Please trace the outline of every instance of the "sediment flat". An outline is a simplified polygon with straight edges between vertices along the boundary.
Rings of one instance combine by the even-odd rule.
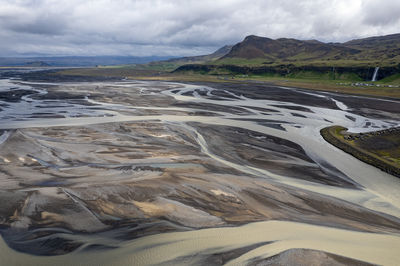
[[[4,86],[0,130],[0,200],[3,204],[0,210],[1,257],[12,264],[49,265],[59,264],[90,265],[126,265],[133,262],[140,264],[214,264],[227,263],[250,264],[270,259],[274,262],[304,254],[336,262],[396,265],[400,260],[396,249],[399,245],[400,212],[399,179],[363,163],[329,144],[320,136],[319,129],[337,124],[361,131],[389,128],[400,124],[400,103],[383,104],[380,99],[368,100],[368,108],[362,104],[363,98],[347,100],[339,95],[313,92],[267,85],[197,84],[145,81],[40,82],[0,80]],[[25,90],[20,96],[11,98],[14,89]]]
[[[400,237],[383,234],[367,233],[310,225],[279,221],[268,221],[264,222],[252,223],[238,227],[205,229],[186,232],[170,233],[150,236],[127,242],[117,248],[74,253],[59,256],[43,257],[17,253],[10,248],[0,239],[0,255],[8,265],[88,265],[109,265],[122,266],[135,264],[140,265],[185,265],[189,264],[202,265],[207,262],[218,265],[221,259],[228,255],[230,251],[234,251],[226,265],[237,265],[250,264],[283,253],[282,257],[287,257],[287,251],[302,252],[311,256],[305,259],[298,259],[297,263],[304,266],[307,261],[319,259],[321,263],[328,262],[338,265],[344,261],[343,265],[372,265],[363,261],[381,265],[398,265],[398,253],[396,247],[400,246]],[[338,254],[331,259],[324,257],[325,253]],[[93,240],[99,242],[103,239],[97,238]],[[302,248],[304,251],[294,251]],[[273,261],[278,262],[275,257]],[[251,247],[249,251],[245,249]]]

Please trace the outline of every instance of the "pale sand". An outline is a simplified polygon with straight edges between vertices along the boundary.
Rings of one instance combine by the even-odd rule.
[[[228,263],[228,265],[242,265],[254,258],[267,258],[289,249],[297,248],[318,250],[339,255],[358,260],[383,265],[400,265],[400,256],[398,252],[400,247],[400,236],[359,232],[298,223],[282,221],[268,221],[248,224],[240,227],[218,228],[154,235],[128,242],[118,249],[88,252],[75,252],[65,255],[49,257],[42,257],[19,253],[9,248],[1,238],[0,243],[0,256],[2,265],[109,265],[114,266],[137,265],[152,265],[169,261],[182,257],[197,254],[208,255],[212,253],[221,252],[261,242],[274,241],[274,243],[257,248]],[[179,264],[179,260],[177,260],[174,264]]]
[[[18,105],[8,109],[17,117],[0,125],[0,129],[37,127],[12,133],[2,145],[1,159],[14,178],[3,175],[2,189],[12,189],[20,193],[17,199],[23,199],[26,191],[37,191],[29,195],[13,227],[26,229],[40,211],[44,221],[64,222],[74,230],[92,232],[101,230],[105,216],[99,221],[94,211],[118,217],[143,217],[160,218],[191,227],[220,226],[220,216],[228,221],[248,222],[261,219],[292,219],[306,211],[302,221],[384,232],[393,232],[392,235],[365,233],[290,222],[276,221],[253,223],[240,227],[205,229],[196,231],[159,234],[121,243],[98,234],[55,234],[50,237],[61,237],[83,243],[122,247],[117,249],[76,251],[66,255],[41,257],[19,253],[9,248],[0,238],[0,265],[148,265],[168,262],[172,265],[187,264],[187,257],[192,265],[200,261],[199,257],[228,251],[255,244],[263,244],[229,263],[242,265],[252,259],[270,257],[287,250],[296,248],[319,250],[367,262],[386,265],[400,265],[400,236],[395,222],[388,223],[383,214],[393,215],[393,221],[400,216],[400,183],[393,177],[362,163],[325,143],[319,135],[319,128],[332,124],[339,124],[363,130],[367,122],[377,128],[390,126],[390,122],[365,117],[349,111],[346,105],[332,98],[340,110],[298,104],[295,117],[289,107],[293,104],[269,99],[252,99],[238,95],[236,100],[228,99],[204,98],[197,93],[195,85],[179,85],[179,93],[173,93],[173,86],[169,83],[166,91],[156,90],[154,95],[138,108],[135,103],[146,99],[128,93],[111,96],[122,89],[109,91],[104,84],[102,102],[88,102],[99,105],[95,109],[70,107],[71,116],[64,118],[44,118],[21,121]],[[359,185],[359,189],[321,184],[298,178],[296,173],[287,174],[235,160],[214,150],[221,145],[207,137],[211,131],[200,127],[199,122],[208,125],[209,129],[223,126],[252,131],[247,138],[272,136],[294,142],[301,146],[309,157],[320,164],[311,164],[324,169],[326,161]],[[185,165],[191,163],[214,166],[218,169],[230,169],[233,174],[242,173],[245,177],[222,180],[222,176],[197,166],[190,172],[184,169],[160,170],[156,163],[172,164],[176,161]],[[319,193],[336,203],[332,204],[327,200],[321,202],[322,215],[311,216],[313,207],[301,198],[312,199]],[[59,184],[63,189],[36,187],[40,184],[61,174],[68,182]],[[344,214],[338,207],[339,199],[370,209],[365,216],[346,203]],[[146,126],[116,127],[114,122],[143,121]],[[255,121],[276,121],[285,130],[267,127]],[[65,135],[46,127],[79,125],[85,128],[64,128]],[[213,201],[218,202],[224,212],[207,212]],[[258,202],[256,197],[272,186],[273,190],[265,194],[271,198]],[[135,186],[147,197],[129,197]],[[171,107],[175,100],[186,102],[188,108]],[[197,114],[199,110],[215,110],[212,117]],[[186,195],[206,203],[207,208],[201,208]],[[45,211],[52,203],[60,205],[60,210]],[[101,167],[97,168],[75,162],[95,162]],[[139,179],[144,180],[157,178],[156,182],[139,183]],[[121,195],[116,201],[109,200],[108,195]],[[170,200],[166,195],[176,188],[171,183],[178,187]],[[80,94],[85,92],[80,83],[75,85]],[[240,132],[230,131],[240,143]],[[265,107],[272,108],[273,112],[264,114]],[[155,135],[151,144],[143,140]],[[276,209],[267,204],[279,201]],[[377,224],[370,212],[376,210]],[[256,147],[245,141],[242,147]],[[13,213],[14,205],[10,205],[9,218]],[[291,192],[279,195],[289,186]],[[258,212],[248,215],[249,207]],[[280,156],[288,163],[294,159]],[[192,90],[193,96],[181,95]],[[29,182],[19,182],[22,175]],[[4,199],[12,198],[6,190]],[[140,147],[139,142],[147,143],[146,147]],[[149,167],[141,170],[139,163]],[[235,141],[227,141],[230,148]],[[150,121],[161,121],[162,126]],[[349,120],[346,115],[350,115],[355,119]],[[133,204],[125,204],[128,198]],[[172,178],[174,173],[181,179]],[[50,152],[59,149],[56,155]],[[67,213],[68,218],[59,216]],[[336,206],[332,212],[329,206]],[[355,220],[349,221],[355,213]],[[64,160],[58,161],[57,155]],[[74,212],[65,212],[63,208]],[[257,184],[263,185],[259,190]]]

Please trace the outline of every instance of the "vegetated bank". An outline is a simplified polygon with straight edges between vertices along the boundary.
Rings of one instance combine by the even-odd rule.
[[[340,149],[352,155],[358,159],[364,162],[374,166],[386,172],[395,176],[400,177],[400,127],[387,129],[373,132],[361,133],[349,133],[347,128],[340,126],[332,126],[321,129],[320,133],[326,141]]]
[[[318,77],[333,80],[348,80],[350,79],[356,81],[371,81],[375,68],[367,66],[346,66],[342,67],[320,66],[297,66],[293,64],[285,64],[273,66],[251,66],[229,65],[197,64],[187,64],[179,67],[172,73],[178,73],[191,72],[201,74],[230,75],[265,75],[285,77],[289,78],[308,77]],[[397,66],[388,66],[379,68],[378,77],[380,80],[400,73],[400,64]]]

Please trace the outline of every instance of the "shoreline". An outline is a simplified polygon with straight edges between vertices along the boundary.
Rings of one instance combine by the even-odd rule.
[[[369,152],[352,146],[347,143],[345,137],[343,140],[337,135],[344,136],[343,132],[349,129],[339,126],[330,126],[320,130],[321,136],[329,143],[343,151],[366,163],[371,165],[387,173],[395,176],[400,178],[400,168],[375,155]],[[356,133],[356,138],[360,140],[360,135]],[[368,136],[369,133],[364,133],[364,136]],[[347,138],[352,138],[351,136]]]

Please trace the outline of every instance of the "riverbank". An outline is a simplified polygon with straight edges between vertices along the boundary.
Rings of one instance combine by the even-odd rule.
[[[371,132],[354,134],[346,132],[349,129],[339,126],[331,126],[320,130],[320,132],[324,139],[338,148],[352,155],[362,161],[378,168],[390,174],[400,177],[400,128],[395,128]]]

